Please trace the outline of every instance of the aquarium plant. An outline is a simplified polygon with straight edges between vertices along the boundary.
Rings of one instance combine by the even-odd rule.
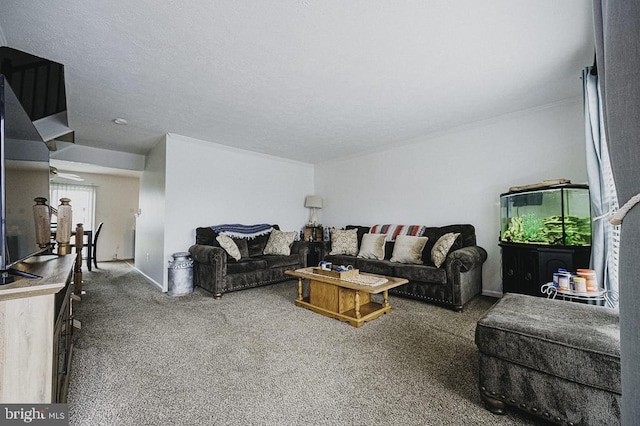
[[[539,218],[534,213],[529,213],[519,217],[511,218],[507,229],[502,233],[502,241],[554,245],[581,246],[588,246],[591,242],[591,226],[589,217],[566,216],[564,220],[564,242],[563,239],[563,228],[562,217],[557,215],[549,216],[543,219]]]

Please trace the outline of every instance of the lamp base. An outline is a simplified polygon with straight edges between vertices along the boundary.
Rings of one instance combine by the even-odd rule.
[[[318,222],[316,208],[310,208],[311,212],[310,211],[310,216],[308,224],[310,226],[317,226]]]

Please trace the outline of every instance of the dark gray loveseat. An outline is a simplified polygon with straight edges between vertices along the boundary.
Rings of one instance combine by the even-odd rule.
[[[212,293],[214,297],[221,297],[223,293],[248,288],[271,284],[291,279],[283,271],[305,267],[308,250],[308,245],[300,241],[293,242],[290,256],[264,255],[263,251],[269,238],[269,234],[259,236],[247,240],[247,254],[237,261],[228,255],[215,238],[219,235],[210,227],[198,227],[196,231],[196,242],[189,250],[194,262],[194,285],[202,288]],[[272,225],[274,229],[279,229],[278,225]]]
[[[475,227],[466,223],[441,227],[427,227],[422,235],[429,237],[422,255],[424,264],[420,265],[391,262],[394,242],[386,242],[385,260],[373,260],[344,255],[326,255],[325,260],[337,265],[352,265],[360,271],[408,279],[409,283],[389,291],[390,293],[444,305],[458,311],[463,310],[463,305],[480,293],[482,286],[482,266],[487,257],[487,253],[483,248],[476,245]],[[461,233],[450,250],[444,263],[438,268],[431,262],[431,250],[440,236],[450,232]],[[363,235],[370,231],[370,227],[350,225],[347,229],[357,228],[359,248]],[[330,253],[330,246],[328,242],[324,253]]]

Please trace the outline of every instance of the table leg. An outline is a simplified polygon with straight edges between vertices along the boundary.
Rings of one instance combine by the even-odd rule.
[[[358,320],[359,319],[361,318],[360,307],[360,294],[359,290],[355,290],[355,295],[354,300],[355,308],[354,306],[355,312],[355,316]]]
[[[302,288],[303,290],[302,282],[302,278],[299,278],[298,281],[298,295],[297,299],[298,301],[302,301],[303,297],[302,296]]]
[[[388,300],[388,290],[384,290],[383,293],[383,302],[382,307],[385,308],[389,307],[390,306]]]

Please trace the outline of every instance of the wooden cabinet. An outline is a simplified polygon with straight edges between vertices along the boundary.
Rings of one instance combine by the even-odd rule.
[[[589,268],[590,246],[582,247],[555,247],[524,244],[501,243],[502,257],[502,268],[503,292],[521,293],[536,296],[546,296],[541,293],[540,289],[543,284],[552,281],[553,275],[560,267],[574,272],[577,268]]]
[[[43,277],[39,279],[20,278],[11,283],[0,287],[0,362],[0,403],[54,403],[66,401],[66,392],[68,381],[68,367],[70,363],[72,346],[71,323],[73,283],[71,281],[75,256],[71,255],[63,256],[48,255],[32,257],[15,268]]]
[[[309,242],[308,245],[309,250],[307,257],[307,266],[318,266],[319,262],[323,260],[325,254],[324,250],[324,246],[325,246],[323,242]]]
[[[57,403],[66,403],[73,346],[73,301],[72,296],[74,292],[74,284],[71,280],[67,280],[66,287],[55,295],[56,303],[56,307],[54,311],[56,315],[54,324],[53,351],[52,390],[52,402]]]
[[[305,226],[303,231],[303,235],[304,241],[313,242],[319,242],[323,241],[323,226]]]

